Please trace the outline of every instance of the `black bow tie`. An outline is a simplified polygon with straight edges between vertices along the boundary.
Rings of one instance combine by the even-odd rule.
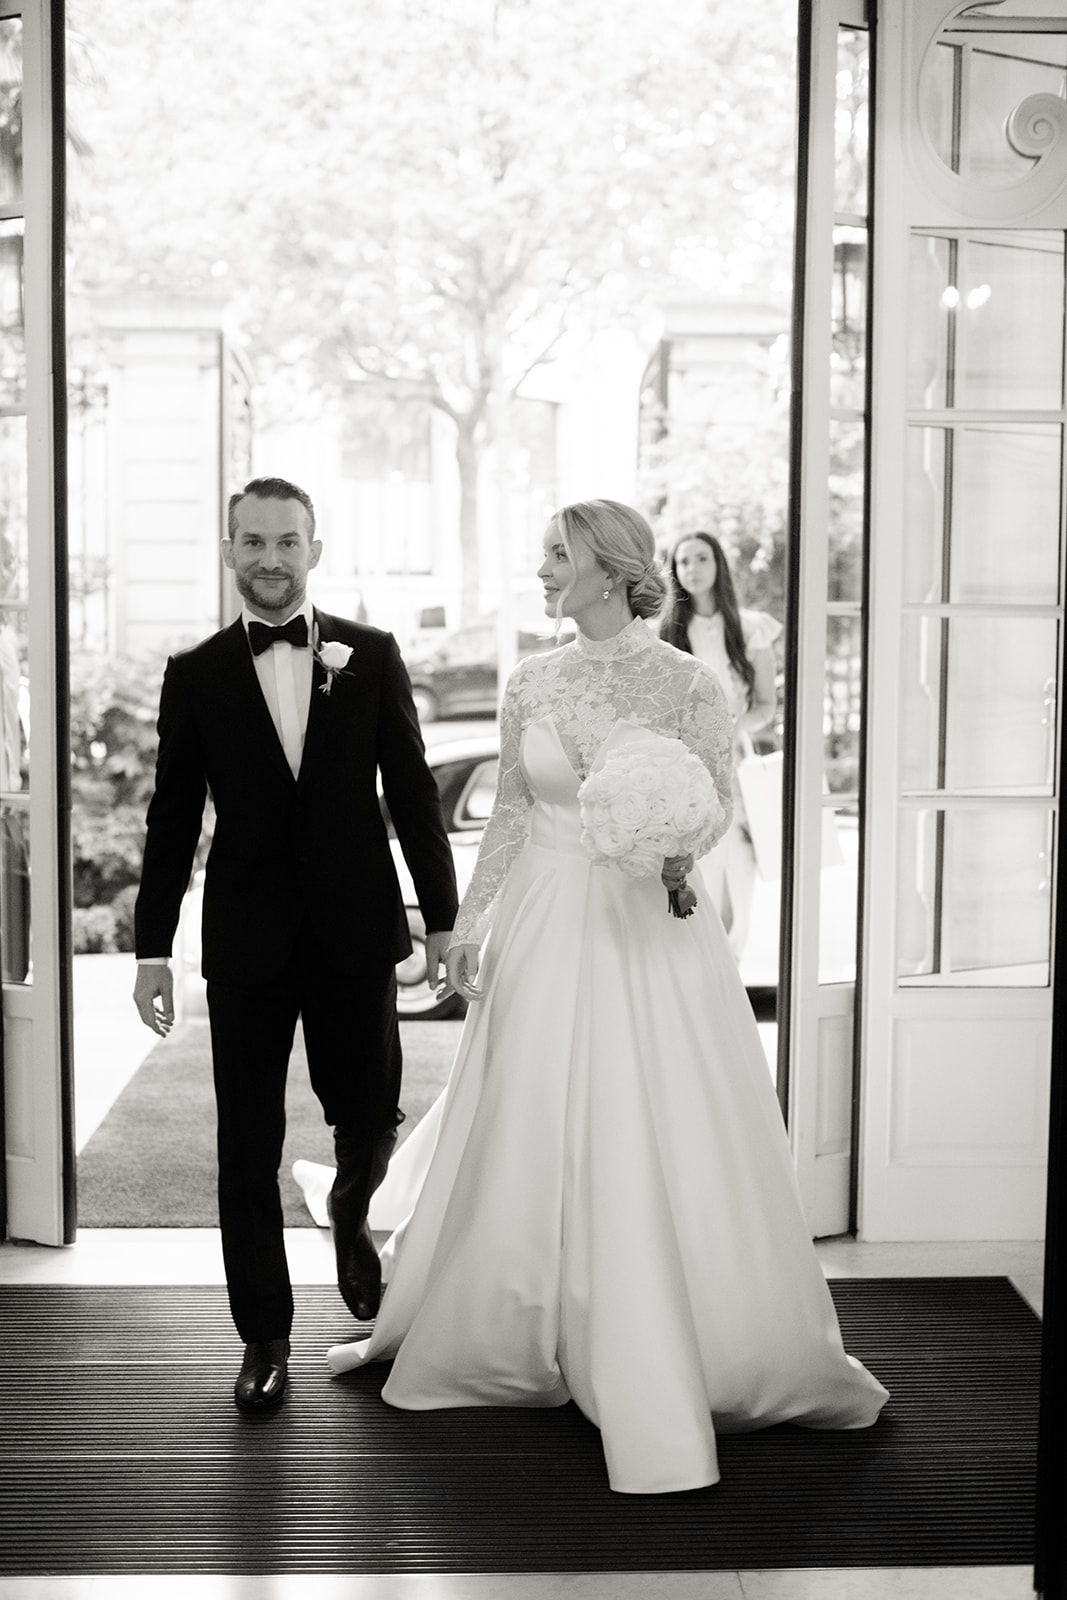
[[[282,626],[269,625],[250,619],[248,623],[248,636],[253,655],[257,656],[279,641],[284,641],[297,648],[306,648],[308,644],[308,632],[306,616],[298,613]]]

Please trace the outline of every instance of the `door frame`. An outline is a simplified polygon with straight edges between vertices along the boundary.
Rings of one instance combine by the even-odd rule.
[[[847,419],[831,405],[831,290],[834,276],[835,174],[834,124],[838,39],[842,28],[867,31],[871,56],[871,87],[874,94],[874,33],[866,0],[800,0],[798,22],[797,111],[797,183],[791,352],[790,447],[787,549],[785,703],[790,710],[783,732],[783,830],[779,978],[777,1083],[807,1220],[815,1238],[844,1233],[855,1227],[857,1140],[858,1029],[861,1000],[859,949],[862,909],[865,820],[865,743],[861,735],[858,782],[859,870],[855,908],[856,972],[853,981],[820,982],[824,827],[833,814],[825,788],[824,718],[828,622],[838,609],[857,613],[862,631],[860,722],[866,723],[867,530],[869,526],[869,425],[865,447],[863,580],[858,606],[840,607],[828,597],[830,497],[829,476],[832,422]],[[863,420],[870,414],[869,318]],[[869,210],[871,153],[867,154]]]
[[[29,793],[31,973],[29,984],[3,986],[6,1207],[3,1236],[54,1245],[73,1242],[76,1226],[76,1189],[71,916],[71,811],[66,443],[65,276],[65,15],[62,0],[0,0],[0,15],[23,19],[23,212],[25,219],[23,280],[26,368],[28,571],[28,672],[33,720]]]

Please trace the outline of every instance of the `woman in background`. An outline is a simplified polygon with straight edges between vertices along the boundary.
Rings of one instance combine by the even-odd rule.
[[[748,939],[757,868],[750,828],[737,778],[737,763],[753,753],[752,734],[772,722],[776,707],[776,672],[773,644],[782,631],[781,624],[767,613],[739,609],[730,566],[719,539],[702,530],[681,538],[671,556],[672,595],[660,629],[662,638],[713,668],[722,684],[734,722],[734,824],[713,853],[700,863],[703,879],[723,921],[735,960],[741,960]]]

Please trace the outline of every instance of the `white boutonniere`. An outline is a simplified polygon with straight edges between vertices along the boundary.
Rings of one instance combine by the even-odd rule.
[[[345,670],[352,655],[352,647],[339,641],[321,641],[317,623],[314,628],[313,641],[313,653],[326,674],[326,680],[320,687],[322,692],[328,695],[331,691],[335,676],[347,675]]]

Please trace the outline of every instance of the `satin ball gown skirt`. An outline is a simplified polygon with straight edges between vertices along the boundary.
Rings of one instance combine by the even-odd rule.
[[[400,1408],[576,1404],[601,1432],[610,1485],[620,1492],[647,1493],[689,1489],[717,1482],[716,1433],[788,1421],[830,1429],[870,1426],[888,1396],[880,1383],[844,1351],[831,1299],[803,1217],[788,1145],[755,1022],[719,920],[704,899],[688,920],[671,918],[662,884],[589,864],[580,846],[577,804],[538,800],[528,845],[504,884],[482,966],[483,999],[471,1006],[445,1093],[396,1155],[372,1209],[372,1225],[403,1215],[383,1254],[387,1291],[371,1338],[330,1350],[330,1369],[339,1373],[376,1359],[394,1360],[382,1396]]]

